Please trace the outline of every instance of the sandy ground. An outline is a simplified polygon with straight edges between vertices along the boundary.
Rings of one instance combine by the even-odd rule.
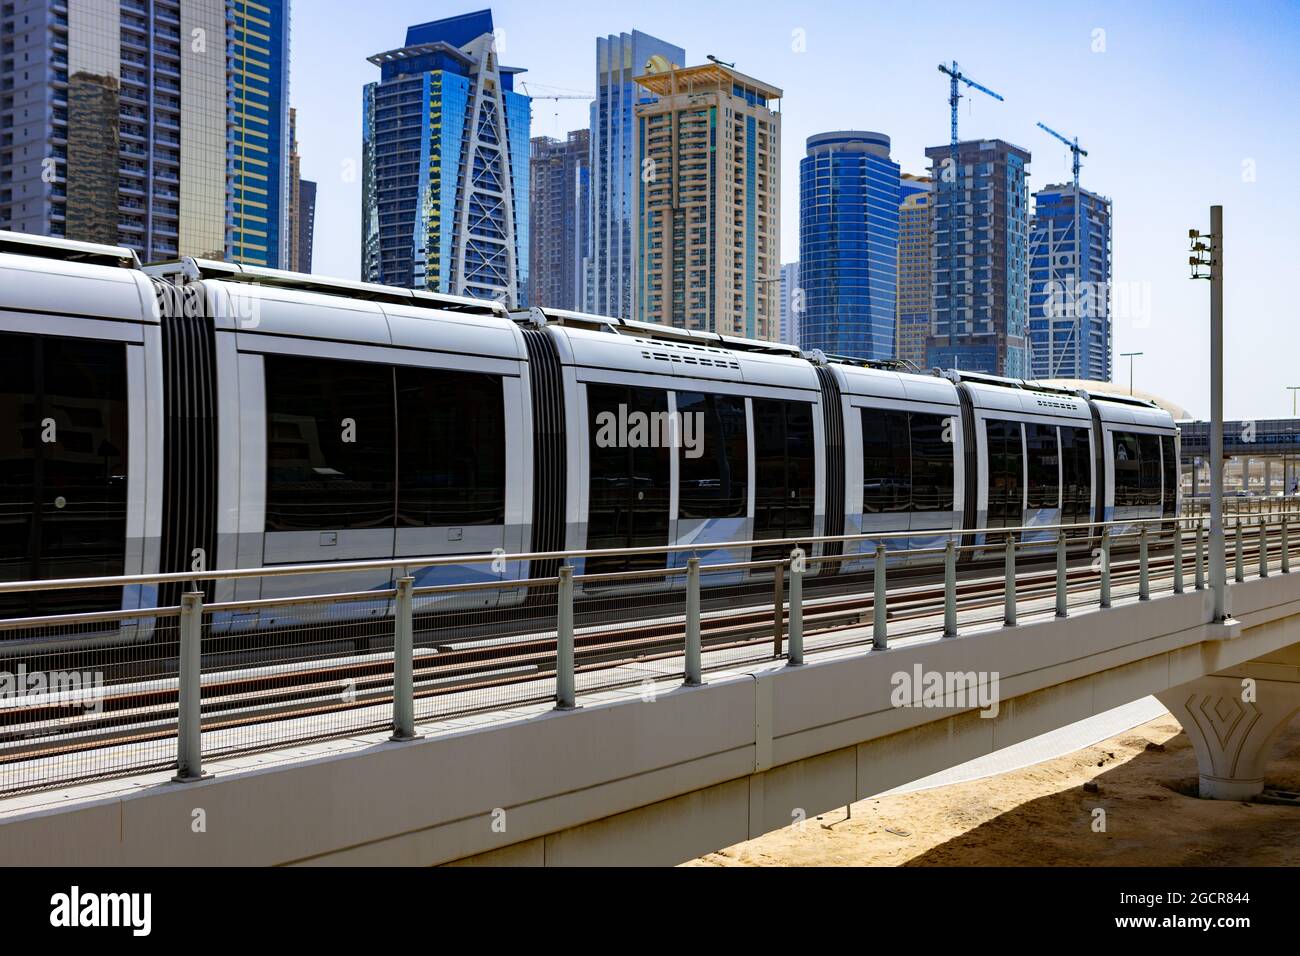
[[[1300,865],[1300,807],[1202,800],[1196,798],[1196,758],[1174,717],[1166,715],[1095,745],[1024,769],[931,790],[870,799],[854,804],[848,821],[842,809],[687,863],[698,866],[835,865],[908,866],[987,865]],[[1266,786],[1300,791],[1300,720],[1294,720],[1275,746]],[[1105,832],[1094,832],[1094,809],[1104,809]],[[1084,788],[1095,782],[1096,793]]]

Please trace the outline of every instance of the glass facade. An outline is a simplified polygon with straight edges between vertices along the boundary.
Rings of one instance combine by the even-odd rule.
[[[900,166],[889,158],[889,138],[879,133],[835,132],[809,138],[808,152],[800,165],[800,285],[804,293],[805,311],[801,317],[800,342],[802,348],[863,359],[882,360],[894,357],[898,261]]]
[[[639,155],[634,130],[634,105],[655,99],[653,95],[638,86],[633,80],[651,64],[685,64],[685,50],[636,30],[632,32],[597,39],[596,100],[592,103],[590,151],[591,191],[587,280],[582,310],[622,318],[632,318],[633,256],[632,245],[634,180]]]
[[[369,58],[381,71],[381,79],[363,90],[363,158],[362,275],[366,280],[445,293],[502,299],[512,306],[529,304],[529,98],[513,91],[513,77],[520,70],[498,65],[490,11],[409,27],[406,47]]]
[[[529,265],[532,278],[529,299],[531,305],[577,310],[582,308],[583,262],[585,258],[590,195],[588,166],[590,146],[588,129],[570,132],[564,142],[547,137],[533,138],[530,164]]]
[[[926,340],[930,333],[931,257],[930,210],[932,183],[928,178],[904,174],[900,186],[896,345],[895,357],[921,368],[926,367]]]
[[[1082,200],[1076,212],[1076,188],[1072,185],[1046,187],[1035,194],[1035,213],[1031,224],[1029,333],[1032,353],[1031,372],[1034,378],[1069,378],[1109,381],[1112,375],[1112,335],[1110,313],[1111,239],[1111,201],[1086,190],[1077,191]],[[1076,226],[1083,242],[1076,242]]]
[[[288,243],[283,240],[288,192],[287,124],[289,0],[81,0],[67,5],[40,0],[10,0],[0,6],[0,30],[8,43],[0,77],[0,119],[16,135],[0,144],[0,229],[128,246],[147,262],[185,255],[234,259],[277,267],[288,266]]]
[[[931,334],[926,344],[927,364],[1016,377],[1028,377],[1028,207],[1027,174],[1030,152],[1000,140],[960,142],[955,165],[951,146],[927,148],[934,187],[931,224],[933,236]]]

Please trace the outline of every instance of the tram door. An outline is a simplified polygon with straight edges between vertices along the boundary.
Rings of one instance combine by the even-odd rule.
[[[128,402],[125,344],[0,332],[0,580],[9,581],[117,575],[123,573],[126,531]],[[0,595],[0,616],[14,617],[48,613],[114,609],[121,606],[120,587],[93,591],[71,590]]]

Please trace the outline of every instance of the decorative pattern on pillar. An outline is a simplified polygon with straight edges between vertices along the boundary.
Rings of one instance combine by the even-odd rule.
[[[1300,707],[1300,682],[1254,677],[1254,700],[1243,700],[1246,676],[1226,676],[1216,673],[1156,695],[1179,721],[1192,743],[1198,759],[1200,782],[1200,794],[1203,798],[1242,800],[1255,796],[1263,790],[1265,769],[1274,742]]]

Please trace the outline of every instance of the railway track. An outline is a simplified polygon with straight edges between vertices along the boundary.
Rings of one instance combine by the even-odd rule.
[[[203,689],[204,732],[228,731],[285,721],[307,721],[392,704],[392,657],[380,654],[281,663],[272,671],[233,668],[205,678]],[[154,680],[143,686],[123,685],[104,695],[94,716],[76,703],[52,703],[6,709],[0,716],[0,768],[37,759],[69,757],[89,751],[172,738],[176,733],[177,688],[174,681]],[[553,699],[556,647],[554,636],[522,634],[456,641],[438,640],[438,629],[421,628],[417,620],[415,672],[416,706],[455,694],[491,694],[513,686],[524,691],[514,696],[437,715],[446,717]],[[575,657],[579,676],[681,657],[685,634],[678,597],[674,613],[631,625],[584,624],[575,631]],[[766,605],[707,611],[701,622],[701,641],[705,652],[738,651],[726,664],[779,657],[771,583],[754,587],[755,596],[767,597]],[[828,594],[847,582],[830,579],[820,589],[805,589],[804,633],[821,650],[870,642],[860,629],[873,620],[874,600],[872,593]],[[894,626],[942,615],[944,588],[931,574],[917,574],[891,591],[888,618]],[[966,627],[999,622],[1004,599],[1003,580],[997,576],[958,581],[957,606]],[[362,726],[355,722],[292,737],[269,737],[262,746],[232,747],[228,752],[243,752],[388,726],[387,713]],[[1017,598],[1025,603],[1055,594],[1055,568],[1038,567],[1017,576]],[[1100,574],[1085,564],[1067,569],[1067,588],[1076,593],[1096,588]],[[1117,591],[1137,584],[1136,562],[1117,559],[1112,569],[1112,585]],[[1157,580],[1172,575],[1173,552],[1152,550],[1149,573]],[[602,690],[640,681],[643,676],[602,682]],[[1185,552],[1184,573],[1190,585],[1193,563]],[[1248,546],[1242,557],[1258,562],[1258,549]],[[789,615],[782,613],[782,634]]]

